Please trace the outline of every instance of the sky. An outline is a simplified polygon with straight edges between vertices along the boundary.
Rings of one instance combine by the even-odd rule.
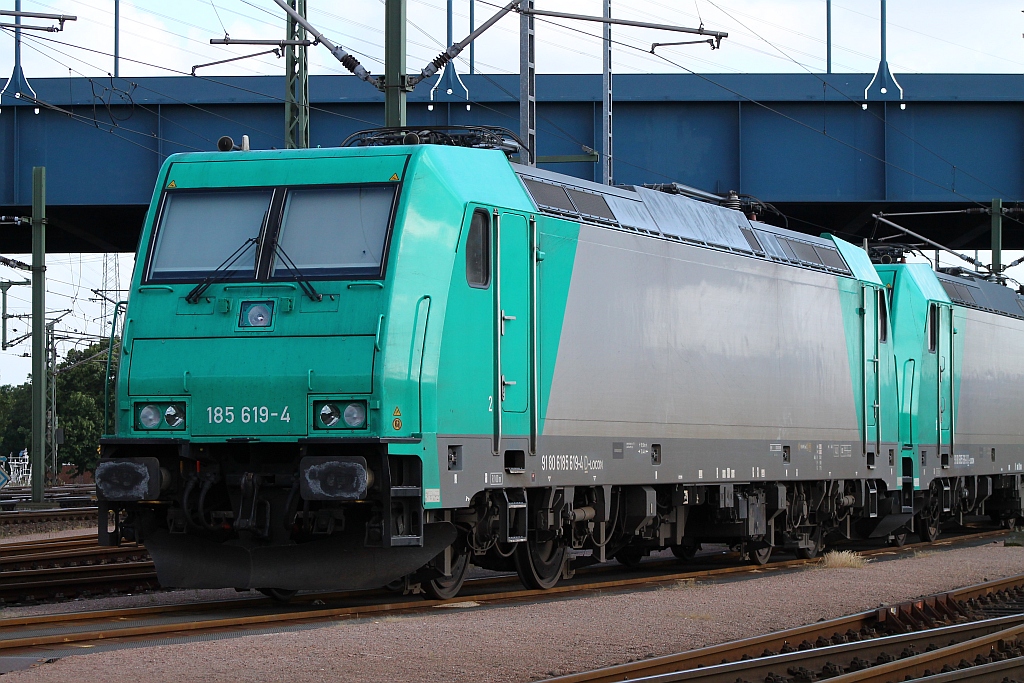
[[[628,3],[612,0],[614,17],[727,31],[730,35],[720,51],[701,45],[658,49],[673,61],[700,72],[778,72],[826,69],[826,1],[818,0],[632,0]],[[1004,0],[890,0],[888,7],[888,56],[893,73],[922,72],[1008,73],[1024,71],[1022,5]],[[170,75],[175,71],[188,73],[193,65],[259,51],[247,46],[209,46],[209,38],[281,38],[285,17],[272,0],[121,0],[121,56],[154,66],[122,61],[122,76]],[[358,56],[374,74],[382,71],[384,0],[348,0],[343,3],[308,0],[308,18],[327,36]],[[879,5],[878,1],[836,0],[832,4],[834,72],[875,72],[879,58]],[[599,24],[537,19],[537,62],[540,72],[579,73],[600,71]],[[24,0],[22,10],[78,15],[63,33],[42,36],[107,53],[113,52],[113,2],[109,0]],[[113,58],[35,39],[27,41],[23,57],[27,77],[66,76],[69,69],[96,77],[113,69]],[[446,45],[446,4],[440,0],[408,0],[408,66],[416,72]],[[612,39],[632,46],[614,45],[614,69],[618,72],[672,72],[679,68],[648,52],[651,42],[678,40],[680,35],[629,27],[615,27]],[[518,17],[509,15],[477,40],[477,68],[488,73],[512,73],[518,71]],[[206,74],[278,74],[284,63],[269,56],[207,69]],[[537,0],[537,8],[600,15],[602,0]],[[311,51],[311,73],[346,73],[325,48]],[[454,0],[455,40],[467,35],[469,0]],[[9,74],[13,62],[12,37],[0,35],[0,73]],[[497,10],[496,0],[476,0],[477,25]],[[15,0],[0,0],[0,8],[13,8]]]
[[[672,73],[684,68],[703,73],[826,71],[826,0],[612,0],[612,16],[649,22],[706,28],[730,33],[719,51],[702,44],[658,49],[665,59],[648,53],[651,43],[685,39],[682,35],[629,27],[614,27],[613,68],[616,73]],[[888,61],[897,79],[901,73],[1024,73],[1024,4],[1002,0],[889,0],[888,5]],[[272,0],[120,0],[122,77],[186,75],[195,65],[258,52],[259,48],[209,45],[209,38],[281,38],[285,17]],[[25,33],[23,67],[27,78],[74,76],[102,77],[113,70],[113,0],[23,0],[21,10],[76,15],[62,33]],[[64,315],[56,329],[67,331],[58,353],[109,333],[95,290],[104,286],[102,254],[50,254],[47,308],[53,316]],[[357,56],[373,74],[382,72],[384,0],[347,0],[343,3],[308,0],[308,19],[329,38]],[[836,0],[832,2],[833,72],[874,73],[880,59],[880,5],[878,1]],[[598,24],[537,18],[537,68],[540,73],[596,73],[602,68]],[[408,70],[415,73],[446,46],[446,4],[440,0],[408,0]],[[477,40],[476,70],[487,73],[518,73],[518,16],[508,16]],[[203,69],[205,75],[277,75],[283,70],[283,61],[266,56]],[[28,341],[0,353],[0,384],[21,383],[30,369]],[[135,255],[123,254],[107,258],[109,297],[128,286]],[[537,0],[536,8],[583,14],[601,14],[602,0]],[[310,52],[311,74],[347,74],[327,50],[319,46]],[[454,0],[454,40],[468,35],[469,0]],[[0,80],[13,68],[13,37],[0,30]],[[12,287],[9,293],[9,313],[22,314],[29,312],[29,287]],[[477,26],[498,9],[497,0],[476,0]],[[10,338],[25,333],[27,320],[7,320]],[[0,267],[0,279],[21,279],[23,273]],[[468,49],[456,65],[459,72],[468,72]],[[14,9],[14,0],[0,0],[0,9]],[[1024,265],[1011,274],[1024,281]],[[1021,256],[1008,251],[1005,262]],[[956,261],[943,257],[943,266]]]

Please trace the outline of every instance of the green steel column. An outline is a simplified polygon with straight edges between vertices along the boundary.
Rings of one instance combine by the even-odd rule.
[[[992,263],[992,273],[998,275],[1002,272],[1001,256],[1002,244],[1002,199],[993,199],[991,209],[991,235]]]
[[[285,47],[286,90],[285,97],[285,146],[289,149],[309,147],[309,126],[308,69],[307,50],[305,46],[291,45]],[[306,30],[289,15],[287,19],[286,40],[307,40]],[[290,0],[290,4],[302,17],[306,17],[306,0]]]
[[[406,91],[405,87],[406,59],[406,0],[386,0],[385,15],[385,127],[405,126],[407,121],[406,112]]]
[[[33,167],[32,254],[32,347],[31,355],[32,369],[32,428],[30,461],[32,469],[32,503],[41,503],[44,495],[46,436],[47,379],[45,349],[46,345],[45,292],[45,167]]]

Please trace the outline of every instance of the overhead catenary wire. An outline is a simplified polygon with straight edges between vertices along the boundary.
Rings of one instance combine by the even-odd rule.
[[[942,184],[913,172],[856,145],[830,134],[826,130],[817,128],[784,113],[765,103],[744,94],[719,82],[704,74],[695,71],[676,62],[661,54],[655,54],[658,58],[680,69],[730,93],[743,100],[760,107],[800,126],[820,134],[844,146],[860,153],[902,173],[962,198],[981,207],[986,206],[975,199]],[[544,18],[538,17],[538,21],[545,21],[578,32],[595,37],[593,34],[588,34],[580,29],[565,26]],[[616,40],[610,41],[633,50],[640,50],[644,49],[634,45]],[[478,0],[484,4],[493,4],[484,0]],[[1024,225],[1024,223],[1013,218],[1008,218]],[[621,158],[616,161],[622,162]]]
[[[935,241],[921,235],[887,219],[884,214],[872,214],[872,217],[877,221],[889,226],[915,238],[923,241],[939,250],[945,251],[967,262],[980,268],[984,268],[991,271],[991,266],[985,264],[967,255],[955,251]],[[936,263],[936,270],[939,264]]]
[[[132,17],[122,17],[124,21],[130,22],[180,38],[187,42],[207,46],[207,43],[187,35],[173,31],[164,27],[156,27]],[[199,53],[189,49],[153,38],[149,38],[149,42],[167,47],[188,54],[199,55]],[[76,4],[105,14],[112,15],[112,10],[94,6],[89,4],[83,0],[76,0]],[[101,22],[94,19],[84,18],[82,20],[104,27],[111,27],[112,25]],[[147,8],[137,8],[147,13],[157,16],[170,19],[171,17],[152,11]],[[197,28],[202,28],[183,21],[177,20],[185,25]],[[257,74],[261,73],[255,70],[241,67],[245,70]],[[223,51],[229,51],[222,48],[217,48]]]
[[[25,46],[52,60],[56,61],[69,69],[69,72],[74,72],[79,74],[84,79],[93,83],[93,79],[63,63],[32,45],[26,44]],[[159,141],[174,145],[187,146],[177,141],[171,140],[155,136],[151,134],[139,132],[124,128],[123,126],[117,125],[116,127],[134,132]],[[167,119],[167,122],[177,127],[181,128],[194,135],[209,142],[213,142],[211,139],[195,131],[172,119]],[[74,57],[58,50],[51,48],[58,53],[87,65],[96,68],[95,65],[90,64],[79,58]],[[156,115],[156,112],[144,105],[134,105],[139,108],[152,114]],[[96,122],[95,120],[85,116],[80,116],[80,120]],[[72,104],[70,111],[66,113],[73,117],[78,116],[74,112]],[[142,88],[163,96],[168,97],[168,99],[175,99],[147,88]],[[203,111],[216,115],[214,112],[204,109]],[[102,125],[114,125],[110,124],[105,123]],[[51,108],[54,105],[46,105]],[[198,150],[198,148],[193,148],[193,150]],[[189,104],[183,102],[181,104]]]
[[[967,199],[971,199],[955,191],[955,189],[951,189],[946,187],[945,186],[925,178],[916,175],[911,173],[915,177],[917,177],[938,187],[940,187],[945,190],[950,191],[959,196],[963,196]],[[598,37],[580,30],[575,28],[562,26],[554,22],[548,22],[557,26],[580,33],[584,35],[587,35],[593,38],[598,39]],[[680,68],[696,75],[700,75],[687,68],[680,65],[676,64],[662,55],[655,55],[660,58],[664,60],[669,63],[673,64]],[[776,110],[752,99],[752,98],[744,98],[756,104],[763,106],[771,111],[773,111],[781,115],[785,116]],[[891,163],[886,160],[883,160],[869,153],[867,155],[871,156],[892,166],[892,167],[905,172],[909,172]],[[632,49],[637,50],[638,48],[634,46],[627,43],[623,43],[619,41],[612,41],[616,43]],[[823,132],[826,136],[848,146],[853,146],[846,142],[832,136],[827,135],[829,134]],[[802,122],[797,121],[791,117],[786,117],[793,121],[802,125],[807,125]],[[853,148],[864,153],[868,153],[865,150],[860,150],[854,146]],[[53,42],[64,44],[62,41],[53,41],[50,39]],[[710,79],[706,79],[717,85],[721,85],[716,83]],[[814,127],[807,126],[813,130],[817,130]],[[69,45],[72,47],[81,47],[79,46]],[[743,96],[738,93],[735,94],[739,95],[742,97]],[[635,164],[628,164],[631,165],[635,167]],[[177,70],[169,69],[168,70],[175,71]],[[166,69],[168,67],[161,67]],[[659,175],[665,175],[660,173],[659,173]],[[83,49],[89,49],[87,48],[80,48]],[[133,61],[139,61],[137,60],[130,60]],[[48,40],[45,37],[44,40]],[[99,52],[98,50],[93,52]],[[490,3],[484,3],[487,4],[492,4]],[[152,66],[157,66],[155,65],[149,65]],[[334,113],[333,111],[329,113]],[[720,86],[723,87],[725,86]],[[581,144],[583,143],[578,143]],[[624,160],[619,160],[622,161]]]
[[[990,185],[983,180],[972,174],[965,171],[898,127],[888,119],[880,116],[870,108],[865,110],[876,119],[884,124],[886,128],[899,134],[925,151],[931,154],[944,163],[955,169],[959,168],[960,172],[1001,196],[1008,197],[1008,194]],[[833,90],[850,103],[859,104],[859,102],[831,84],[819,74],[813,72],[773,43],[748,27],[721,7],[713,0],[707,0],[711,5],[742,26],[791,61],[796,64],[815,77],[825,86]]]
[[[284,98],[235,84],[218,80],[214,77],[196,75],[195,78],[225,87],[272,100],[284,102]],[[111,53],[40,36],[32,36],[36,40],[41,40],[105,56],[113,57]],[[165,66],[126,57],[122,55],[121,60],[139,64],[173,73],[178,75],[191,76],[189,72]],[[379,125],[376,122],[318,107],[310,106],[311,110],[321,112],[328,115],[361,122],[373,126]],[[79,58],[74,58],[80,62]],[[154,92],[160,93],[149,88]]]
[[[213,9],[218,21],[219,22],[224,33],[224,36],[227,37],[229,36],[228,32],[221,18],[216,6],[212,0],[210,0],[210,4]]]
[[[695,9],[696,9],[698,13],[698,18],[700,12],[699,8],[700,7],[695,4]],[[597,36],[590,36],[597,40],[601,39]],[[942,185],[937,185],[937,186],[942,187],[944,187],[946,189],[949,189],[944,186]],[[959,193],[955,193],[957,194],[960,196],[966,196]],[[635,50],[635,47],[633,46],[629,46],[627,47],[633,47]],[[797,60],[793,60],[794,62],[798,63],[800,63],[795,61]],[[897,167],[893,166],[895,167],[893,168],[899,168]],[[218,18],[219,20],[219,16],[218,14]],[[558,25],[556,24],[555,24],[556,26]],[[425,2],[424,4],[426,4]],[[214,9],[216,9],[215,7]],[[955,192],[955,190],[953,191]]]

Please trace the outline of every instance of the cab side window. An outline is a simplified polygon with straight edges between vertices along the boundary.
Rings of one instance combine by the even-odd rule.
[[[888,328],[889,324],[888,315],[888,303],[885,288],[878,290],[878,304],[879,332],[879,341],[886,344],[888,340]]]
[[[932,353],[936,353],[938,348],[939,328],[939,310],[935,303],[929,304],[928,327],[928,351]]]
[[[478,209],[473,212],[466,245],[466,275],[468,284],[475,288],[488,288],[490,281],[491,274],[490,259],[490,216],[488,212],[482,209]]]

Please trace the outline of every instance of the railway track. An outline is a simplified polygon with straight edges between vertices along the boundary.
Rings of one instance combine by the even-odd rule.
[[[159,588],[154,567],[144,548],[133,544],[116,547],[97,546],[95,533],[73,537],[0,544],[0,604],[18,602],[79,597],[104,593],[130,591],[136,592]]]
[[[580,572],[576,579],[546,591],[517,589],[518,581],[514,574],[468,580],[459,598],[447,601],[425,600],[413,595],[403,596],[385,590],[305,595],[287,606],[264,598],[242,598],[212,602],[0,619],[0,657],[38,653],[100,643],[115,643],[165,639],[171,637],[194,637],[209,633],[280,629],[308,623],[337,621],[386,614],[424,612],[440,606],[459,603],[496,604],[555,599],[590,593],[654,588],[682,581],[725,578],[733,575],[783,570],[812,564],[815,560],[789,560],[758,568],[749,565],[696,568],[680,572],[678,561],[648,561],[638,570],[602,567]],[[941,542],[946,547],[998,537],[1006,532],[990,531],[961,536]],[[901,555],[913,553],[922,546],[915,544],[900,549],[884,548],[861,551],[866,556]],[[856,617],[849,628],[861,629],[864,617]],[[765,646],[748,656],[762,655]],[[722,656],[707,663],[720,663]]]
[[[54,508],[95,507],[96,503],[95,485],[66,485],[68,486],[49,487],[44,490],[44,500]],[[30,502],[32,498],[31,488],[26,486],[15,487],[10,486],[0,489],[0,510],[7,511],[15,511],[18,505]]]
[[[111,547],[97,546],[94,535],[20,543],[0,544],[0,604],[6,604],[77,598],[120,592],[140,592],[159,588],[155,568],[144,548],[133,544]],[[624,589],[662,582],[703,579],[767,570],[799,567],[817,560],[780,560],[762,568],[746,565],[716,566],[723,562],[738,561],[738,554],[726,553],[708,560],[713,566],[703,569],[695,567],[680,574],[677,560],[646,561],[634,575],[611,582],[600,582],[597,577],[623,571],[616,564],[590,568],[581,572],[582,581],[562,585],[548,591],[526,592],[530,594],[549,595],[587,590],[590,582],[596,581],[600,589]],[[940,541],[941,545],[998,535],[1002,531],[989,531]],[[864,556],[880,556],[906,551],[889,548],[862,550]],[[502,581],[508,590],[517,595],[526,593],[514,589],[516,582]],[[483,579],[469,585],[487,585],[495,579]]]
[[[897,605],[815,624],[715,646],[548,679],[542,683],[606,683],[641,680],[647,683],[693,682],[698,683],[801,683],[826,679],[833,683],[886,683],[927,677],[929,683],[952,681],[1024,681],[1024,574]]]
[[[97,510],[96,506],[86,507],[57,508],[38,510],[17,510],[0,512],[0,524],[22,524],[61,521],[96,521]]]

